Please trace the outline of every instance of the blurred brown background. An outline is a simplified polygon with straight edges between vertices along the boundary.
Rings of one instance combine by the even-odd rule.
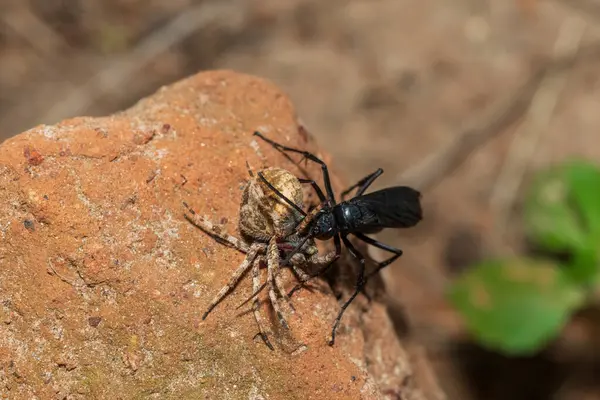
[[[444,300],[444,289],[454,274],[479,258],[519,251],[524,246],[517,216],[522,192],[533,170],[576,154],[600,160],[600,0],[428,0],[246,0],[193,1],[189,0],[0,0],[0,140],[41,123],[54,123],[69,116],[102,115],[123,109],[162,86],[203,69],[229,68],[269,78],[290,94],[306,127],[336,159],[335,168],[353,182],[380,166],[386,171],[373,188],[409,183],[423,190],[427,220],[419,228],[405,232],[387,232],[379,238],[404,248],[405,256],[384,272],[397,318],[409,324],[407,340],[424,347],[450,399],[600,399],[600,365],[594,340],[588,340],[586,323],[570,327],[557,343],[538,356],[514,360],[489,353],[469,344],[458,317]]]

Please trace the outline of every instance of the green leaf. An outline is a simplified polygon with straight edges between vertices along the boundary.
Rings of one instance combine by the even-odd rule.
[[[581,305],[584,297],[584,292],[562,273],[561,269],[549,261],[541,261],[529,259],[517,259],[505,261],[489,261],[475,266],[454,283],[449,295],[451,301],[464,317],[469,329],[483,346],[511,355],[522,355],[534,353],[558,334],[573,310]]]
[[[572,206],[579,215],[580,222],[587,232],[589,238],[595,240],[596,245],[600,245],[600,170],[594,165],[584,161],[572,161],[566,165],[566,171],[567,181],[571,189]]]
[[[531,187],[525,202],[525,228],[529,237],[543,249],[552,252],[566,252],[571,254],[575,260],[567,271],[576,282],[589,283],[598,279],[600,252],[600,169],[588,162],[579,160],[572,160],[561,165],[538,174]]]
[[[585,250],[581,250],[574,254],[568,265],[564,266],[564,272],[576,283],[582,283],[588,285],[592,285],[600,283],[600,276],[598,264],[598,259],[597,248],[590,247]]]

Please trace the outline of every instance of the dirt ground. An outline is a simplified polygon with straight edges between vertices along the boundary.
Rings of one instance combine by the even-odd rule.
[[[379,238],[404,249],[406,255],[384,272],[397,321],[408,324],[407,339],[426,350],[450,399],[600,399],[600,385],[592,379],[600,364],[599,346],[586,342],[554,347],[535,357],[511,360],[482,350],[467,341],[458,317],[444,299],[444,291],[451,276],[479,258],[518,251],[523,242],[517,217],[521,194],[531,171],[574,155],[600,160],[600,68],[600,18],[600,3],[594,0],[489,0],[425,1],[413,0],[331,0],[171,1],[147,0],[63,1],[57,2],[0,0],[0,139],[42,123],[52,123],[74,115],[102,115],[125,108],[163,85],[203,69],[228,68],[269,78],[290,94],[306,127],[335,158],[335,169],[344,173],[350,183],[381,166],[386,171],[373,188],[409,182],[423,191],[426,220],[419,228],[404,232],[385,232]],[[578,51],[584,54],[536,81],[540,70]]]

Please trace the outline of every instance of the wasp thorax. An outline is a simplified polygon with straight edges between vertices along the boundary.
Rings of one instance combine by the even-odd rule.
[[[286,202],[255,174],[250,180],[244,190],[241,203],[239,227],[241,233],[245,236],[256,240],[267,239],[274,236],[285,237],[291,234],[303,216]],[[290,172],[281,168],[271,167],[260,171],[266,180],[285,197],[301,208],[303,204],[303,188],[298,179]]]

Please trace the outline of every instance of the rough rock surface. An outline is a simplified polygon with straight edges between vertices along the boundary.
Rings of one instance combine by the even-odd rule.
[[[264,143],[255,142],[252,133],[256,129],[281,142],[317,151],[307,132],[298,123],[291,101],[270,82],[228,71],[211,71],[194,76],[162,89],[125,112],[103,118],[74,118],[53,126],[38,126],[0,145],[0,399],[133,399],[137,398],[220,399],[415,399],[423,397],[412,376],[409,358],[396,338],[384,306],[361,296],[346,314],[333,349],[325,343],[339,305],[328,286],[321,284],[323,290],[303,290],[293,299],[298,312],[289,317],[292,334],[282,334],[274,352],[253,338],[257,331],[252,313],[234,308],[251,293],[250,276],[202,322],[201,315],[210,300],[245,256],[216,242],[183,218],[182,200],[188,203],[198,212],[223,223],[229,232],[236,235],[238,205],[247,174],[246,161],[255,169],[275,164],[300,175],[299,168]],[[307,169],[319,179],[319,168]],[[343,185],[334,180],[337,191]],[[286,275],[289,287],[295,283]]]

